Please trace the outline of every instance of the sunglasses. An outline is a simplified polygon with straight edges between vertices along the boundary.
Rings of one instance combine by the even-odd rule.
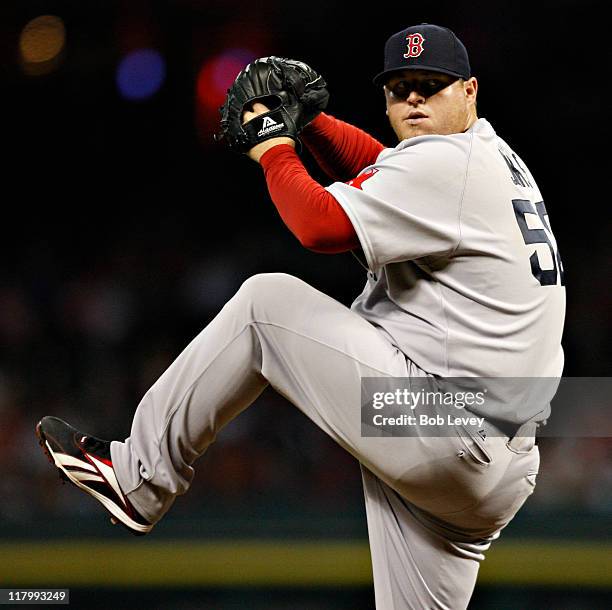
[[[430,97],[458,80],[459,79],[451,79],[429,78],[429,79],[413,81],[405,80],[401,80],[397,82],[392,86],[388,84],[384,86],[397,98],[406,99],[412,91],[416,91],[421,96],[426,98]]]

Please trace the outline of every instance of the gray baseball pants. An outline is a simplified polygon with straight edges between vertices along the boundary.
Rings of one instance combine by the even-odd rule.
[[[361,463],[377,610],[465,609],[472,593],[483,554],[533,490],[539,463],[538,449],[531,438],[486,437],[403,438],[361,437],[360,394],[362,377],[413,377],[427,375],[402,354],[379,330],[346,307],[297,278],[283,274],[262,274],[248,279],[208,326],[193,340],[144,396],[136,411],[129,439],[111,444],[111,453],[119,484],[137,510],[152,523],[157,522],[171,506],[176,496],[187,490],[194,475],[192,464],[214,440],[217,433],[256,399],[269,383]]]

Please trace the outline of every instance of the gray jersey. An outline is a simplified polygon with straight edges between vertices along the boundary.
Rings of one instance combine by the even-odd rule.
[[[445,377],[560,377],[563,366],[561,340],[565,310],[565,294],[562,265],[542,197],[533,178],[523,162],[495,132],[487,120],[479,119],[468,131],[459,134],[418,136],[381,152],[376,161],[351,182],[330,184],[328,191],[339,201],[355,227],[369,267],[367,284],[351,309],[383,330],[400,350],[425,371]]]

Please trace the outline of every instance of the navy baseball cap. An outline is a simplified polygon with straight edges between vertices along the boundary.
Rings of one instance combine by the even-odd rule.
[[[467,51],[464,45],[450,29],[435,25],[423,23],[419,25],[409,27],[392,35],[385,44],[384,63],[384,70],[375,76],[373,80],[375,85],[383,85],[392,73],[402,70],[418,69],[438,72],[462,78],[466,80],[470,78],[471,72]]]

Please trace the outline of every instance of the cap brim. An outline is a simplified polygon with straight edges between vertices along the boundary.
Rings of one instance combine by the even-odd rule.
[[[421,70],[441,73],[466,79],[466,76],[457,72],[440,68],[435,66],[417,65],[413,65],[411,66],[407,66],[389,69],[382,72],[376,75],[373,80],[374,85],[378,86],[380,85],[384,85],[389,76],[395,73],[407,70]]]

